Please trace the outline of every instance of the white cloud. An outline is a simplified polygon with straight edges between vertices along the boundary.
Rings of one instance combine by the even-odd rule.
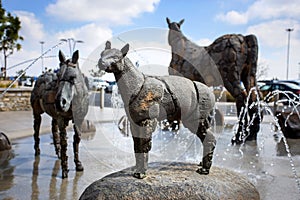
[[[276,77],[280,79],[286,79],[287,54],[287,50],[288,34],[285,28],[294,28],[294,31],[290,33],[290,46],[289,67],[289,78],[294,79],[298,78],[299,70],[299,59],[300,49],[298,48],[300,45],[300,41],[298,36],[300,29],[300,23],[294,20],[275,20],[273,21],[263,22],[259,24],[251,26],[247,30],[247,34],[254,34],[258,37],[259,45],[259,54],[263,57],[261,58],[269,67],[268,78],[272,78]]]
[[[300,17],[300,5],[298,0],[289,0],[288,2],[285,0],[257,0],[250,6],[248,8],[245,12],[240,12],[233,10],[229,11],[226,13],[222,13],[216,16],[216,19],[233,25],[246,24],[251,20],[259,19],[264,20],[268,20],[272,19],[272,20],[280,18],[292,18],[296,19]]]
[[[294,37],[299,31],[300,25],[297,21],[287,20],[276,20],[268,22],[263,22],[259,24],[248,27],[247,32],[249,34],[254,34],[258,37],[261,44],[266,46],[268,47],[279,48],[287,45],[287,33],[286,29],[289,28],[294,28],[294,30],[291,34],[291,39],[292,43],[300,43],[298,42],[296,37]]]
[[[97,62],[97,58],[91,58],[89,55],[94,52],[96,48],[101,45],[105,43],[104,42],[112,37],[112,31],[108,28],[102,27],[97,25],[93,23],[74,29],[73,29],[62,32],[57,33],[55,37],[59,39],[68,39],[72,38],[75,40],[80,40],[84,42],[82,43],[76,43],[75,50],[77,49],[79,50],[80,66],[83,73],[88,74],[88,71],[94,68]],[[66,44],[62,50],[67,55],[69,55],[69,44],[66,43]],[[73,48],[73,43],[72,39],[70,45],[71,43],[71,48]]]
[[[112,33],[111,29],[104,27],[102,27],[93,23],[82,26],[76,29],[72,29],[62,32],[57,33],[55,36],[58,40],[63,39],[73,38],[75,40],[80,40],[84,42],[82,43],[76,43],[76,49],[80,49],[80,51],[83,51],[85,56],[86,56],[90,53],[98,46],[103,43],[108,39],[112,37]],[[73,48],[73,41],[71,41],[72,47],[70,48]]]
[[[159,0],[149,0],[145,1],[137,0],[131,0],[130,2],[122,0],[112,0],[108,1],[100,0],[83,0],[79,1],[69,0],[57,0],[54,4],[50,4],[46,9],[48,14],[61,20],[72,21],[84,21],[88,22],[93,21],[111,25],[121,24],[125,24],[130,23],[131,19],[135,17],[144,12],[153,12],[156,6],[159,2]]]
[[[247,12],[247,14],[250,18],[271,19],[282,17],[287,17],[287,18],[291,17],[295,18],[300,17],[300,5],[298,0],[288,0],[290,1],[282,0],[259,0],[253,3],[249,8]]]
[[[67,38],[73,38],[76,40],[81,40],[85,42],[82,44],[76,43],[76,49],[79,49],[80,53],[80,62],[82,63],[95,48],[106,40],[112,37],[112,33],[111,29],[97,25],[93,23],[85,25],[75,29],[70,29],[66,31],[52,34],[43,28],[43,24],[41,24],[34,14],[27,12],[19,11],[15,13],[20,19],[22,27],[20,31],[20,35],[24,36],[24,41],[21,42],[22,46],[21,51],[15,52],[8,60],[8,67],[13,66],[17,64],[27,60],[31,60],[37,58],[41,55],[41,46],[40,41],[44,41],[43,50],[49,52],[45,55],[44,62],[44,66],[48,68],[54,69],[58,67],[58,61],[57,57],[58,53],[58,50],[62,50],[65,54],[65,55],[69,56],[70,52],[68,43],[63,43],[57,47],[53,47],[60,42],[60,39]],[[42,72],[41,63],[41,58],[28,68],[27,75],[38,75]],[[17,71],[24,69],[30,65],[34,61],[31,61],[13,68],[8,71],[8,75],[15,75]],[[71,47],[73,47],[73,43],[71,43]]]
[[[199,39],[201,40],[196,41],[196,45],[197,44],[200,46],[208,46],[214,42],[209,39],[205,38],[203,39]]]
[[[222,14],[217,15],[216,19],[235,25],[244,24],[246,24],[248,20],[247,14],[243,13],[240,13],[236,11],[230,11],[225,14],[224,13]]]
[[[21,22],[21,26],[20,35],[23,36],[25,41],[34,42],[41,40],[43,40],[43,39],[45,35],[43,29],[43,24],[37,19],[36,18],[34,14],[29,12],[23,11],[15,11],[14,13],[18,16]]]
[[[24,41],[22,43],[22,50],[14,53],[9,59],[8,62],[9,66],[13,66],[18,63],[39,57],[41,54],[41,46],[40,41],[45,41],[43,48],[44,52],[49,50],[46,56],[53,58],[44,58],[44,65],[48,68],[58,68],[57,52],[60,48],[68,57],[70,53],[68,42],[57,47],[52,48],[64,38],[72,38],[84,41],[83,44],[76,43],[76,49],[80,49],[80,62],[83,63],[85,58],[86,58],[100,45],[112,37],[112,31],[109,27],[112,25],[126,24],[131,22],[132,18],[138,17],[142,12],[153,12],[160,0],[152,0],[146,1],[134,0],[129,3],[122,0],[109,0],[111,1],[89,0],[76,1],[70,0],[58,0],[54,3],[49,5],[46,9],[47,14],[52,17],[56,17],[61,21],[63,20],[75,22],[88,22],[73,29],[68,29],[54,34],[51,30],[46,29],[40,20],[32,13],[24,11],[15,11],[15,14],[20,18],[22,27],[20,35],[24,37]],[[39,75],[41,72],[41,59],[40,59],[28,68],[27,74],[32,75]],[[10,70],[8,75],[15,75],[15,72],[21,69],[28,67],[32,62],[26,63]]]

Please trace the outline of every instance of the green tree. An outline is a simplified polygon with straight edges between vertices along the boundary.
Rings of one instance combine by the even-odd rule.
[[[4,8],[2,6],[2,1],[0,0],[0,50],[3,54],[4,60],[4,64],[3,68],[4,72],[3,74],[5,78],[7,74],[6,72],[7,66],[7,58],[11,55],[13,54],[14,50],[18,50],[17,51],[21,49],[21,44],[17,42],[19,41],[17,40],[23,40],[23,37],[19,35],[19,31],[21,28],[21,23],[18,17],[16,16],[17,17],[12,16],[9,12],[6,12]]]

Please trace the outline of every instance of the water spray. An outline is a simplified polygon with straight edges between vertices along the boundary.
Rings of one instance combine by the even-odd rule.
[[[1,95],[0,93],[0,98],[2,98],[13,85],[14,83],[20,79],[33,64],[34,64],[45,55],[49,53],[51,51],[55,49],[60,46],[60,45],[64,43],[64,41],[62,41],[60,42],[49,49],[43,53],[38,57],[34,59],[33,59],[32,63],[28,65],[18,77],[5,89]],[[22,65],[24,63],[23,61]]]

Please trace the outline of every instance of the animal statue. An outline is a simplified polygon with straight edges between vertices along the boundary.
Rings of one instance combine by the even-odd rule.
[[[124,105],[126,114],[130,123],[130,128],[134,144],[134,148],[136,164],[136,170],[133,176],[140,179],[146,177],[146,173],[148,160],[148,154],[151,148],[152,133],[156,130],[157,122],[163,119],[176,120],[181,120],[184,126],[197,135],[203,144],[203,155],[201,165],[197,172],[201,174],[208,174],[212,163],[213,154],[216,143],[215,137],[209,129],[209,118],[215,104],[214,96],[211,90],[205,85],[199,82],[192,81],[184,77],[172,76],[147,76],[138,70],[126,56],[129,50],[129,44],[127,44],[120,50],[111,47],[110,43],[108,40],[105,50],[101,52],[101,56],[98,62],[99,69],[114,74]]]
[[[73,54],[71,59],[66,59],[63,53],[59,50],[59,55],[60,67],[58,73],[47,72],[39,76],[31,94],[31,105],[33,110],[34,124],[34,140],[35,142],[34,147],[36,156],[40,155],[39,141],[40,143],[39,132],[41,121],[41,114],[45,112],[52,117],[52,127],[53,141],[57,155],[61,160],[62,174],[62,178],[68,177],[67,135],[66,128],[68,125],[70,120],[72,120],[74,129],[73,144],[74,160],[76,167],[76,171],[83,171],[83,166],[79,159],[79,144],[81,140],[81,125],[88,111],[89,98],[88,91],[78,64],[79,54],[78,50],[73,53]]]
[[[169,18],[166,18],[169,29],[168,36],[168,42],[172,50],[172,58],[170,63],[169,72],[170,75],[180,75],[195,81],[199,81],[209,86],[215,86],[224,85],[227,90],[236,99],[237,114],[239,118],[239,122],[237,131],[232,139],[232,143],[238,144],[247,140],[255,140],[260,127],[261,117],[258,113],[259,109],[257,103],[257,92],[252,92],[248,102],[248,106],[246,110],[247,98],[251,88],[255,87],[257,89],[256,73],[257,67],[258,46],[257,39],[254,35],[243,36],[239,34],[230,34],[222,36],[214,41],[211,45],[201,47],[189,40],[182,32],[180,28],[184,21],[184,19],[178,22],[171,22]]]

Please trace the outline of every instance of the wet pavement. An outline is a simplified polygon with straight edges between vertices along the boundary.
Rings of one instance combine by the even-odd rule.
[[[114,120],[118,119],[125,113],[121,110],[107,108],[101,109],[91,106],[87,118],[94,120],[97,129],[95,133],[87,133],[83,135],[80,147],[80,158],[85,168],[84,172],[76,172],[73,161],[72,142],[73,131],[69,128],[68,134],[69,178],[61,179],[60,161],[56,157],[50,131],[47,132],[47,124],[50,120],[47,115],[43,116],[44,123],[44,132],[41,136],[41,154],[38,158],[34,156],[32,132],[32,119],[31,112],[19,113],[19,117],[24,119],[22,123],[18,120],[10,121],[12,127],[6,126],[4,132],[12,138],[13,150],[9,152],[5,151],[0,154],[0,199],[78,199],[85,188],[93,182],[108,174],[134,165],[134,159],[132,139],[121,134]],[[236,118],[231,115],[225,117],[225,128],[220,130],[216,131],[217,145],[213,165],[226,168],[245,175],[257,188],[262,199],[270,200],[283,199],[300,199],[298,176],[300,171],[300,149],[299,144],[300,140],[294,139],[287,140],[292,157],[287,156],[285,145],[281,136],[276,135],[273,129],[271,116],[266,116],[263,123],[256,142],[248,142],[241,146],[231,146],[230,143]],[[153,135],[153,147],[150,153],[150,162],[161,161],[172,161],[199,162],[202,154],[202,146],[198,138],[183,127],[178,134],[157,130]],[[19,132],[23,132],[23,137],[14,135],[17,128]],[[232,105],[226,105],[225,114],[232,109]],[[2,126],[3,113],[0,113]],[[5,119],[9,119],[8,115]]]

